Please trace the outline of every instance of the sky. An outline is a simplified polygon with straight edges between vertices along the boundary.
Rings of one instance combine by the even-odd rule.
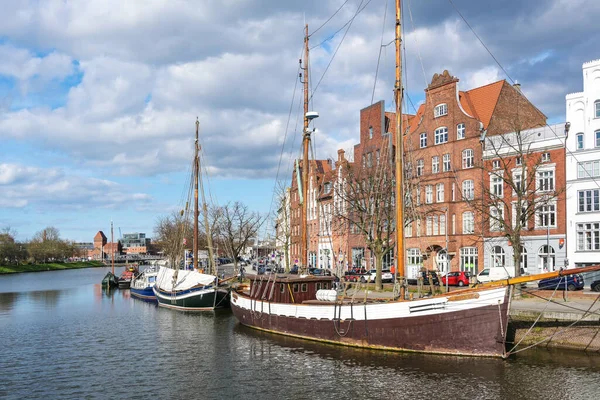
[[[144,232],[152,238],[157,219],[181,208],[185,201],[193,151],[195,122],[198,117],[209,201],[219,206],[236,200],[265,215],[274,210],[274,189],[279,181],[290,183],[292,160],[300,155],[302,108],[298,69],[304,38],[304,23],[309,24],[311,109],[319,112],[313,137],[316,157],[336,159],[338,148],[350,153],[359,138],[359,110],[382,99],[392,111],[394,67],[394,0],[127,0],[0,0],[0,165],[0,229],[10,228],[20,240],[28,240],[47,226],[57,227],[63,239],[90,243],[99,229],[109,234],[112,219],[117,239],[121,233]],[[519,82],[524,93],[554,124],[565,120],[565,94],[582,91],[581,63],[600,58],[599,0],[426,0],[404,0],[403,13],[406,109],[409,113],[423,101],[423,91],[434,74],[447,70],[460,79],[459,88],[463,91],[502,79]]]

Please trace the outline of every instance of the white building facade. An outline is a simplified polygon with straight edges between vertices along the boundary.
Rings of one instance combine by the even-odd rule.
[[[595,60],[583,64],[583,91],[579,93],[573,93],[566,96],[566,118],[570,125],[570,131],[567,141],[566,164],[567,194],[567,253],[570,268],[600,263],[600,60]]]

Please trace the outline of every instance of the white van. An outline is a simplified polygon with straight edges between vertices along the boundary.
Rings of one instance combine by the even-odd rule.
[[[479,272],[476,278],[478,283],[484,283],[492,281],[502,280],[507,279],[514,276],[514,272],[511,268],[499,267],[494,267],[492,268],[486,268]]]

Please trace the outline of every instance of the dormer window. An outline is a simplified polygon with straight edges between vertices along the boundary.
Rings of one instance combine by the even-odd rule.
[[[543,153],[541,159],[542,162],[550,162],[550,153],[546,152],[547,153]]]
[[[434,110],[434,118],[436,118],[442,116],[447,115],[448,111],[447,105],[446,103],[442,103],[442,104],[437,105]]]
[[[372,139],[373,137],[373,128],[371,125],[369,128],[369,139]]]
[[[595,118],[600,118],[600,100],[596,100],[594,104],[595,106]]]

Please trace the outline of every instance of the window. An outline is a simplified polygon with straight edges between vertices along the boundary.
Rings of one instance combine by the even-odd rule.
[[[527,253],[526,249],[522,246],[521,245],[520,263],[520,267],[523,271],[527,272],[528,265],[527,260]]]
[[[443,157],[443,172],[447,172],[451,170],[451,167],[450,154],[444,154]]]
[[[416,204],[417,206],[420,205],[421,200],[420,197],[420,186],[417,186],[416,191]]]
[[[545,204],[547,205],[540,206],[537,211],[537,222],[536,227],[541,228],[556,227],[556,208],[555,204]]]
[[[541,159],[542,162],[550,162],[550,153],[546,152],[547,153],[543,153]]]
[[[451,201],[455,201],[455,182],[452,182],[451,187]]]
[[[595,147],[600,147],[600,131],[595,131]]]
[[[320,284],[322,283],[318,282],[316,284],[316,288],[317,292],[319,290],[321,290],[322,285]]]
[[[463,199],[466,200],[473,200],[474,198],[474,181],[472,180],[466,180],[462,182]]]
[[[517,166],[521,166],[522,164],[522,157],[516,157],[515,160],[515,165]]]
[[[527,202],[521,202],[521,209],[519,213],[518,203],[514,202],[512,205],[512,227],[516,229],[517,221],[518,219],[520,222],[520,227],[523,229],[528,229],[527,218]]]
[[[431,216],[427,216],[426,219],[426,236],[430,236],[432,235],[433,227],[433,217]]]
[[[470,212],[465,212],[462,214],[463,224],[463,234],[473,234],[474,232],[474,216],[473,212],[468,211]]]
[[[436,186],[436,201],[439,203],[444,202],[444,184],[442,183],[438,183]]]
[[[331,186],[331,182],[326,182],[324,185],[324,193],[326,194],[330,193],[332,185]]]
[[[439,218],[439,234],[441,235],[445,235],[446,233],[446,218],[445,214],[441,214]]]
[[[417,176],[422,176],[424,173],[424,161],[423,159],[419,159],[418,161],[417,159]]]
[[[465,247],[460,249],[460,270],[462,271],[469,272],[472,276],[476,275],[478,267],[478,249],[475,247]]]
[[[285,293],[285,286],[284,284],[280,284],[280,293]]]
[[[493,161],[492,165],[493,169],[499,169],[500,167],[500,161],[498,160],[493,160]]]
[[[411,249],[407,249],[407,259],[409,267],[417,268],[417,270],[422,266],[423,262],[423,258],[421,252],[419,248],[409,248]]]
[[[584,149],[584,134],[582,133],[578,133],[576,136],[576,148],[577,150],[581,150]]]
[[[362,158],[362,167],[365,168],[366,168],[366,157],[363,153]]]
[[[421,133],[420,136],[420,148],[424,148],[427,147],[427,134],[425,133]]]
[[[513,192],[513,196],[517,196],[522,195],[525,193],[526,187],[525,182],[523,178],[523,172],[520,168],[519,170],[513,172],[513,186],[514,184]]]
[[[434,118],[436,118],[442,116],[447,115],[448,111],[447,104],[443,103],[438,105],[434,108]]]
[[[426,197],[425,202],[426,204],[430,204],[433,203],[433,185],[426,185],[425,191],[425,195]]]
[[[296,283],[294,283],[293,286],[293,292],[296,293],[299,291],[299,285]]]
[[[493,173],[490,178],[490,191],[493,196],[498,197],[503,197],[503,178],[499,175],[495,173]]]
[[[371,126],[369,126],[369,139],[372,139],[373,137],[373,127]]]
[[[504,225],[504,206],[490,206],[490,231],[499,231],[503,229]]]
[[[552,246],[545,245],[541,246],[538,252],[539,264],[540,267],[544,272],[553,271],[555,270],[555,252]]]
[[[600,250],[600,223],[596,222],[589,223],[581,223],[577,224],[577,251],[589,251]]]
[[[546,170],[537,172],[538,178],[537,183],[538,181],[538,190],[543,191],[553,191],[555,187],[554,184],[554,170]]]
[[[505,253],[504,249],[500,246],[493,246],[490,255],[490,263],[491,267],[504,267],[505,265]]]
[[[457,140],[460,140],[465,138],[465,124],[463,123],[461,123],[457,125]]]
[[[595,118],[600,118],[600,100],[598,100],[594,102],[595,108]]]
[[[408,237],[412,237],[412,223],[413,222],[409,223],[408,224],[405,228],[405,236]]]
[[[370,168],[371,168],[373,164],[372,163],[372,153],[368,153],[367,156],[367,167]]]
[[[474,151],[471,149],[464,149],[462,153],[462,165],[463,169],[473,168],[474,164]]]
[[[302,283],[301,286],[301,292],[307,292],[307,285],[306,283]]]
[[[436,128],[434,137],[435,141],[434,142],[436,145],[441,144],[448,142],[448,128],[446,127],[441,127],[437,129]]]
[[[578,191],[578,212],[589,212],[600,211],[600,190],[597,189],[593,190],[588,190]]]
[[[591,177],[600,177],[600,160],[591,161],[583,162],[578,163],[578,179],[583,179]]]
[[[439,167],[439,156],[435,156],[433,157],[432,158],[432,173],[438,173],[440,172]]]
[[[379,166],[380,162],[380,150],[377,150],[376,153],[376,165]]]

